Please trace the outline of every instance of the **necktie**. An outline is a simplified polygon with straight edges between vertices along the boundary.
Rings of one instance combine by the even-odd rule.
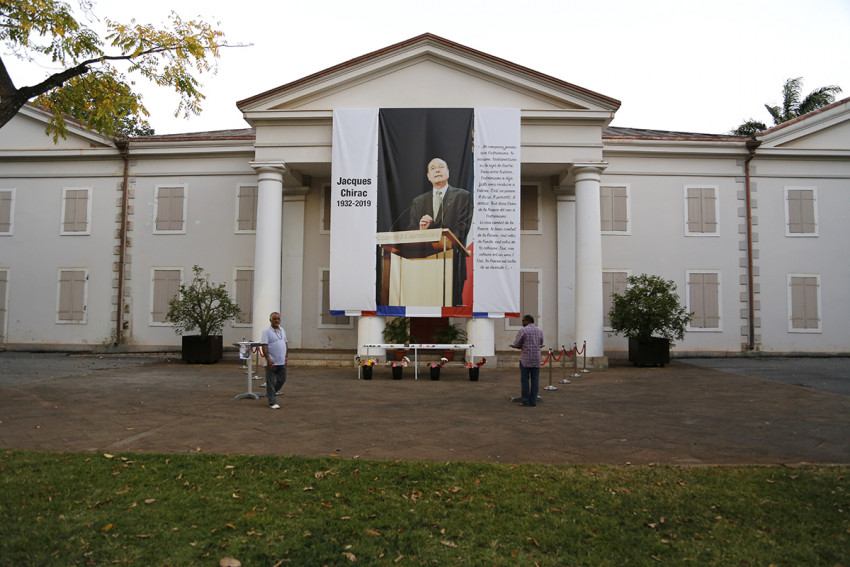
[[[442,191],[435,191],[433,198],[433,202],[434,218],[435,222],[439,217],[442,200]]]

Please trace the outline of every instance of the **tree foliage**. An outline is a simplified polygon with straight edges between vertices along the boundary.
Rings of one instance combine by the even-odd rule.
[[[610,324],[614,333],[643,340],[655,337],[668,338],[671,342],[683,340],[686,327],[693,317],[679,302],[679,296],[675,292],[677,285],[671,280],[665,280],[658,276],[642,274],[627,277],[628,286],[623,294],[614,293],[610,317]]]
[[[221,334],[224,324],[237,316],[241,310],[231,299],[224,284],[215,284],[210,281],[209,274],[196,264],[193,268],[194,276],[190,284],[181,283],[179,287],[179,293],[169,301],[169,310],[166,317],[174,326],[175,333],[182,335],[197,329],[202,338]]]
[[[802,77],[787,79],[783,87],[781,105],[764,105],[773,120],[776,126],[833,103],[835,99],[835,95],[841,93],[842,89],[835,85],[820,87],[802,98]],[[729,133],[736,135],[754,136],[757,132],[766,130],[767,126],[762,122],[750,118]]]
[[[0,4],[0,41],[11,55],[35,65],[46,57],[53,65],[63,68],[33,85],[16,87],[0,55],[0,127],[9,122],[25,103],[32,101],[46,108],[52,115],[48,128],[55,140],[67,133],[65,115],[78,119],[88,127],[109,136],[117,133],[146,134],[153,133],[145,118],[149,115],[130,77],[139,76],[160,86],[172,89],[180,99],[174,116],[199,114],[204,97],[196,75],[217,71],[216,62],[221,48],[225,46],[223,32],[200,20],[184,20],[172,11],[164,28],[138,23],[133,18],[128,25],[104,18],[105,32],[102,37],[76,16],[71,6],[63,0],[3,0]],[[80,13],[89,21],[94,20],[92,0],[78,0]]]

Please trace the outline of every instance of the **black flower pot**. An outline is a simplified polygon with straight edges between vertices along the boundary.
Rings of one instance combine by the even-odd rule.
[[[215,363],[221,359],[223,355],[223,343],[221,335],[215,336],[201,337],[197,335],[191,335],[187,336],[182,336],[182,360],[191,364],[195,363],[206,364]]]
[[[363,366],[362,369],[362,379],[366,380],[370,380],[372,379],[373,367],[371,366]]]
[[[402,378],[402,374],[403,368],[402,366],[398,366],[396,367],[392,367],[392,376],[393,380],[401,380]]]
[[[440,372],[441,368],[439,366],[435,367],[430,367],[430,376],[431,380],[439,380],[440,378]]]
[[[670,362],[670,343],[669,339],[656,337],[652,337],[648,340],[643,340],[636,338],[629,338],[629,361],[638,366],[660,366],[662,367]]]
[[[479,375],[480,367],[476,366],[469,368],[469,380],[472,381],[478,381],[479,377]]]

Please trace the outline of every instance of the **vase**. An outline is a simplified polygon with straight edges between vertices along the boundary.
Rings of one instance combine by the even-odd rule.
[[[210,336],[202,338],[197,335],[182,336],[182,360],[191,364],[208,364],[215,363],[223,357],[223,340],[221,335],[214,336]]]
[[[441,368],[439,366],[435,367],[430,367],[430,376],[431,380],[439,380],[440,378],[440,372]]]
[[[402,379],[402,375],[403,367],[401,366],[395,366],[397,367],[392,367],[392,374],[393,380],[400,380]]]
[[[373,367],[371,366],[363,366],[362,369],[362,379],[366,380],[370,380],[372,379]]]
[[[476,367],[473,367],[469,368],[469,380],[472,381],[478,381],[479,377],[479,373],[480,367],[474,366]]]
[[[629,350],[629,361],[638,366],[659,366],[663,367],[670,362],[670,343],[669,339],[657,337],[652,337],[648,340],[643,340],[636,338],[629,338],[628,344]]]

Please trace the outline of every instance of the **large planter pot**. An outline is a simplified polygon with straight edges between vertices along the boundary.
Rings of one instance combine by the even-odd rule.
[[[629,337],[629,361],[638,366],[660,366],[662,367],[670,362],[670,340],[665,338],[653,337],[648,340],[643,340]]]
[[[402,375],[403,367],[401,366],[396,366],[398,367],[393,367],[391,368],[392,372],[392,376],[393,380],[400,380],[402,379]]]
[[[207,364],[214,363],[222,359],[223,353],[223,343],[221,335],[202,338],[197,335],[182,336],[182,360],[190,364],[194,363]]]
[[[373,366],[363,366],[362,369],[362,379],[367,380],[372,380]]]
[[[441,352],[441,356],[449,361],[453,361],[455,358],[455,351],[450,349],[448,350],[444,350]]]
[[[438,380],[440,379],[440,375],[441,367],[437,366],[438,367],[431,367],[429,368],[430,372],[430,376],[431,380]]]
[[[400,361],[405,357],[406,353],[406,349],[395,349],[393,355],[394,353],[394,360],[399,361]]]
[[[472,381],[478,381],[479,377],[479,375],[480,367],[476,366],[469,368],[469,380]]]

